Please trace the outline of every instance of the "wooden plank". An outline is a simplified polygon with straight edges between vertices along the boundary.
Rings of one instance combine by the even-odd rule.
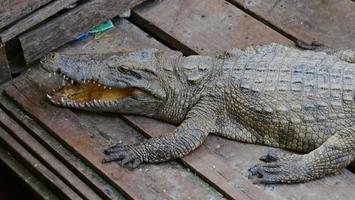
[[[43,183],[24,166],[18,161],[13,158],[10,153],[0,146],[0,160],[1,164],[7,167],[11,172],[15,176],[21,181],[25,183],[31,191],[35,194],[38,199],[49,200],[59,200],[59,197],[54,193]]]
[[[30,167],[31,171],[35,172],[53,189],[61,195],[60,197],[66,199],[83,199],[79,196],[70,188],[64,183],[54,174],[49,170],[40,162],[35,158],[24,148],[13,138],[0,126],[0,140],[1,144],[5,146],[11,153],[25,163],[26,163],[26,167]]]
[[[71,152],[67,149],[54,138],[49,132],[45,130],[30,117],[17,107],[6,97],[2,95],[0,98],[0,107],[13,118],[23,127],[38,141],[47,149],[58,159],[66,165],[75,175],[79,177],[83,180],[101,196],[105,199],[120,200],[125,198],[120,193],[108,183],[99,176],[94,170],[89,167],[82,161]]]
[[[0,84],[1,84],[9,80],[11,80],[11,72],[10,68],[8,64],[7,56],[6,55],[5,48],[0,42]]]
[[[100,34],[94,36],[90,36],[85,40],[78,41],[67,44],[57,50],[57,52],[68,54],[76,54],[80,52],[85,53],[107,53],[120,51],[130,49],[135,49],[147,47],[162,49],[169,49],[160,43],[153,39],[148,35],[140,29],[125,19],[119,19],[114,21],[114,25],[115,27]]]
[[[114,17],[144,1],[142,0],[123,0],[119,1],[103,0],[91,0],[91,1],[84,3],[44,24],[39,27],[20,36],[19,40],[23,51],[23,55],[26,63],[30,63],[47,53],[55,49],[72,40],[77,35],[89,30],[89,29],[94,27],[105,21]]]
[[[258,199],[261,195],[267,200],[267,194],[260,194],[260,189],[256,188],[245,177],[241,177],[238,172],[228,167],[215,156],[205,151],[203,146],[197,151],[205,153],[195,153],[190,155],[196,155],[182,160],[200,176],[206,181],[212,185],[225,196],[229,198],[246,199]],[[118,23],[118,29],[111,30],[105,34],[104,39],[96,40],[93,38],[73,44],[68,45],[58,51],[66,54],[85,53],[105,53],[119,51],[120,49],[131,48],[153,47],[162,49],[166,47],[144,34],[125,20],[120,20]],[[142,126],[149,124],[153,127],[158,127],[158,130],[155,134],[149,131],[148,137],[157,136],[157,134],[168,133],[173,130],[172,126],[168,126],[164,123],[163,125],[145,118],[123,116],[130,121],[132,125],[136,119],[142,119],[137,123],[133,124],[139,128]],[[230,179],[240,180],[239,181],[240,188],[243,188],[243,193],[232,186]],[[209,163],[216,163],[214,169]],[[205,155],[202,158],[201,155]]]
[[[340,49],[355,48],[355,4],[350,0],[341,0],[333,1],[329,0],[325,1],[319,0],[315,0],[311,1],[307,0],[300,0],[296,1],[292,0],[272,0],[268,1],[252,0],[245,1],[243,0],[227,0],[244,9],[254,16],[270,24],[284,33],[295,39],[299,39],[309,43],[315,41],[333,48]]]
[[[13,22],[30,13],[45,4],[51,1],[52,0],[4,0],[0,1],[0,29]]]
[[[252,45],[258,45],[268,43],[271,41],[287,45],[293,45],[293,43],[286,38],[276,32],[232,5],[222,0],[207,0],[203,1],[197,0],[166,0],[162,1],[152,1],[146,2],[132,11],[132,20],[136,23],[148,30],[173,47],[187,54],[209,54],[218,51],[234,47],[239,47],[241,48]]]
[[[0,109],[0,125],[6,128],[8,133],[13,137],[23,146],[35,157],[65,183],[84,199],[90,199],[94,200],[102,199],[89,187],[81,180],[69,169],[36,140],[25,130],[8,116],[7,114]]]
[[[235,37],[225,33],[229,26],[229,24],[222,21],[210,21],[204,25],[203,21],[200,16],[211,13],[218,7],[223,7],[218,5],[218,1],[186,1],[171,1],[167,0],[160,3],[153,3],[137,8],[132,12],[135,13],[134,22],[140,24],[140,20],[149,25],[144,26],[147,30],[155,33],[161,39],[174,37],[175,39],[169,44],[174,47],[177,40],[180,46],[186,47],[178,50],[193,49],[195,53],[206,54],[219,50],[254,45],[258,38],[252,39],[251,41],[243,43],[234,43]],[[272,185],[261,188],[276,199],[299,199],[304,198],[327,199],[333,199],[340,195],[345,198],[349,198],[347,190],[353,186],[354,182],[354,175],[345,169],[341,176],[330,177],[317,181],[303,184],[285,185]],[[245,144],[221,139],[219,145],[230,150],[222,153],[215,152],[215,155],[225,164],[236,171],[240,171],[245,178],[247,175],[247,169],[253,164],[258,161],[258,157],[267,153],[271,148],[263,146]],[[129,120],[145,132],[151,130],[150,134],[160,131],[164,125],[158,125],[150,121],[145,123],[141,121],[133,122],[135,121]],[[261,23],[251,24],[242,23],[238,27],[240,31],[260,30],[261,28],[254,28],[254,26],[266,26]],[[276,33],[265,39],[266,43],[279,41],[282,35]],[[217,12],[216,16],[224,15],[228,15],[226,10],[221,9]],[[216,144],[207,143],[206,148],[210,150],[214,150]],[[206,31],[207,27],[214,27],[214,32],[210,31]],[[202,44],[205,48],[195,48]],[[203,158],[206,153],[198,155]],[[236,163],[241,167],[236,169]],[[289,41],[283,44],[290,45]],[[205,45],[210,42],[214,45]],[[187,34],[183,31],[189,31]],[[144,124],[148,126],[143,127]],[[259,34],[265,34],[264,32]]]
[[[42,22],[46,19],[62,10],[68,6],[76,2],[78,0],[57,0],[46,5],[42,8],[32,13],[28,16],[7,29],[0,33],[0,41],[4,43],[15,37],[34,26]]]

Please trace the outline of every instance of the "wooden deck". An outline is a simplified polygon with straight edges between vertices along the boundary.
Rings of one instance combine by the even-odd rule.
[[[247,169],[272,148],[258,145],[246,144],[228,140],[211,135],[204,144],[194,152],[179,160],[158,164],[145,164],[134,170],[127,170],[116,164],[102,164],[103,149],[119,139],[126,143],[134,143],[172,131],[175,126],[142,117],[121,115],[106,113],[91,113],[61,108],[51,105],[46,98],[46,91],[52,88],[59,80],[49,79],[45,70],[35,64],[28,72],[1,87],[0,106],[0,160],[18,174],[41,199],[256,199],[310,199],[314,200],[353,199],[355,195],[355,175],[348,170],[343,170],[342,174],[307,183],[287,185],[254,185],[247,178]],[[355,48],[355,2],[350,0],[327,1],[289,0],[164,0],[146,2],[134,9],[129,19],[117,19],[113,29],[89,38],[83,41],[69,43],[56,51],[68,53],[98,53],[113,52],[129,48],[155,47],[162,49],[177,49],[187,55],[196,54],[209,54],[217,51],[275,42],[294,47],[294,40],[309,42],[316,41],[337,49]]]

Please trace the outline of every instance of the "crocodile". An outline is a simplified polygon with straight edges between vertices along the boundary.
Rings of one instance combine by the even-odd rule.
[[[104,163],[115,161],[124,167],[135,168],[142,163],[156,163],[181,158],[200,146],[210,133],[233,140],[287,149],[296,152],[289,155],[279,155],[272,153],[261,156],[260,161],[249,169],[249,179],[258,184],[306,182],[339,173],[353,161],[355,156],[355,105],[354,101],[355,83],[355,50],[335,51],[331,53],[298,49],[273,43],[271,44],[224,51],[209,56],[199,55],[184,56],[181,52],[170,50],[161,50],[149,48],[123,51],[104,54],[89,54],[68,55],[57,53],[50,53],[40,60],[41,65],[50,72],[58,75],[66,80],[64,86],[47,94],[50,101],[55,105],[78,109],[100,112],[104,111],[140,115],[161,120],[178,125],[173,132],[135,144],[125,144],[119,143],[104,150]]]

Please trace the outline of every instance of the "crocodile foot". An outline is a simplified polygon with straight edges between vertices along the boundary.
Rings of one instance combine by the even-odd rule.
[[[248,170],[249,174],[248,178],[252,180],[253,183],[258,184],[284,183],[290,183],[301,182],[305,181],[309,179],[307,176],[308,172],[307,167],[304,166],[306,162],[303,162],[303,158],[299,155],[293,156],[285,156],[280,158],[269,154],[261,157],[262,160],[266,161],[266,163],[259,163],[253,166]]]
[[[131,168],[136,168],[139,164],[143,163],[142,162],[139,156],[137,156],[135,152],[131,150],[131,148],[127,145],[125,145],[120,143],[118,144],[117,144],[104,150],[104,154],[106,155],[106,159],[105,157],[102,162],[105,163],[113,162],[114,161],[119,163],[122,167]]]

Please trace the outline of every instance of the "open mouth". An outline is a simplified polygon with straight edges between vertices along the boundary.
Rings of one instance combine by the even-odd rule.
[[[136,92],[142,92],[142,90],[135,88],[117,88],[104,85],[100,83],[95,80],[83,80],[79,82],[73,80],[69,77],[61,73],[54,73],[54,75],[58,75],[63,78],[62,85],[59,89],[54,90],[49,94],[47,96],[53,104],[73,107],[82,108],[98,107],[109,106],[126,98],[132,95]],[[53,72],[49,76],[53,76]]]

